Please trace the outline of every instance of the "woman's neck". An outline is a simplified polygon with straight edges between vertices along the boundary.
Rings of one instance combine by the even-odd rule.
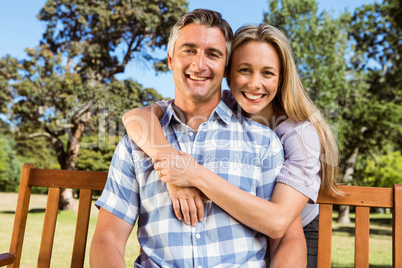
[[[286,114],[281,112],[276,112],[271,109],[265,109],[260,112],[261,113],[251,114],[247,114],[247,113],[243,111],[245,115],[246,116],[255,121],[268,127],[269,127],[274,130],[277,126],[288,118]]]

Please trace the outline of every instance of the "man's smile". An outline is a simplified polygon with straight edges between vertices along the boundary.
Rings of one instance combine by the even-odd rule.
[[[200,81],[204,81],[208,79],[208,77],[201,77],[193,75],[188,75],[188,77],[192,80]]]

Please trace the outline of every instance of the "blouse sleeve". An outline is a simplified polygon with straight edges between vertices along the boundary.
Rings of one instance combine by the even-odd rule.
[[[165,113],[167,109],[167,108],[170,104],[174,102],[174,99],[170,99],[172,100],[166,100],[158,101],[157,103],[161,109],[163,113]]]
[[[237,105],[236,99],[234,97],[231,93],[230,90],[223,90],[222,93],[222,101],[233,111],[234,111]]]
[[[277,178],[277,182],[280,182],[290,186],[303,194],[309,198],[311,203],[316,203],[321,182],[321,165],[320,161],[321,147],[318,135],[313,125],[309,122],[293,123],[289,124],[289,119],[278,126],[278,132],[276,131],[284,147],[285,162]],[[284,127],[280,125],[285,124]]]

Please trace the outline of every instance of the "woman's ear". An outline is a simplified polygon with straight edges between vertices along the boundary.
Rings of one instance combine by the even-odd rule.
[[[169,70],[173,70],[173,63],[171,55],[168,53],[167,54],[168,64]]]

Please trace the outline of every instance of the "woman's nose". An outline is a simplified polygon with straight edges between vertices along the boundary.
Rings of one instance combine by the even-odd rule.
[[[250,77],[250,81],[249,81],[248,85],[250,89],[256,90],[261,88],[261,78],[259,74],[256,73],[254,74]]]

